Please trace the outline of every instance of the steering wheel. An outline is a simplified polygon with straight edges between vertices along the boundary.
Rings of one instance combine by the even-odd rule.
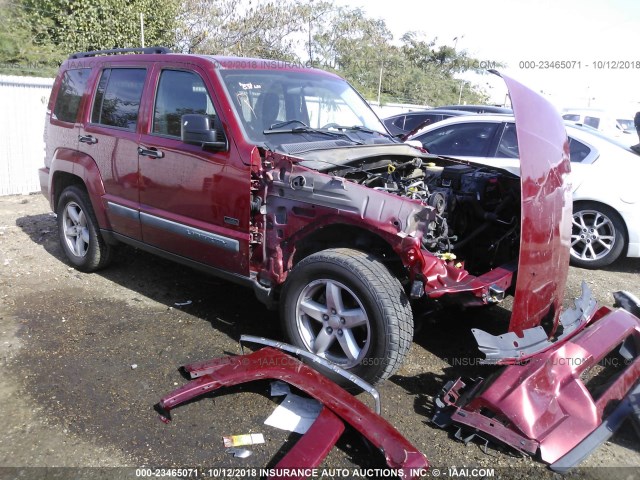
[[[330,122],[321,127],[321,129],[327,129],[331,128],[340,129],[341,127],[342,126],[334,122]]]

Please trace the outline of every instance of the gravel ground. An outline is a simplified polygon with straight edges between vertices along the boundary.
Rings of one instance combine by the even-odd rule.
[[[227,390],[176,409],[169,425],[160,422],[152,406],[165,394],[186,381],[177,368],[186,363],[238,352],[238,338],[244,333],[282,339],[275,313],[265,311],[250,291],[130,248],[120,248],[112,266],[98,274],[83,274],[69,267],[59,246],[55,219],[42,195],[0,197],[0,399],[3,434],[0,439],[0,478],[36,478],[46,471],[51,479],[58,470],[21,470],[8,467],[219,467],[240,468],[272,466],[298,436],[262,424],[278,403],[268,395],[268,384],[259,382]],[[492,368],[474,365],[454,366],[456,358],[472,358],[475,347],[469,327],[505,320],[509,313],[499,307],[482,311],[453,312],[421,322],[410,355],[398,374],[380,386],[384,417],[422,451],[443,476],[455,476],[452,467],[497,468],[494,478],[555,478],[538,459],[516,457],[491,445],[486,452],[477,441],[465,445],[455,440],[451,431],[442,431],[427,423],[434,397],[447,379],[460,375],[488,375]],[[628,423],[590,458],[576,474],[582,478],[640,478],[640,444]],[[624,259],[602,271],[571,269],[566,298],[578,297],[582,280],[587,281],[601,304],[612,305],[614,291],[627,290],[640,295],[640,259]],[[354,433],[348,430],[321,466],[328,469],[352,469],[384,468],[384,460]],[[243,460],[224,453],[222,435],[263,432],[267,443],[252,447],[253,455]],[[94,469],[106,478],[115,478],[117,470]],[[74,478],[85,478],[89,471],[65,470]],[[346,478],[343,473],[323,478]],[[190,305],[175,306],[190,300]]]

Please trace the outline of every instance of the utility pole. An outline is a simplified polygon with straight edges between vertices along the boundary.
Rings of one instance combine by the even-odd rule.
[[[143,49],[145,47],[144,28],[144,15],[141,11],[140,16],[140,25],[141,45]]]
[[[383,66],[381,63],[379,79],[378,94],[378,105],[380,108],[381,104],[381,86],[383,70]]]
[[[312,26],[311,16],[309,13],[308,24],[308,44],[309,64],[312,68],[313,66],[312,51],[312,34],[311,30]]]

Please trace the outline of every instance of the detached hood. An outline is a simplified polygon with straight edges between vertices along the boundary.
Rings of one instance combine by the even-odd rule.
[[[523,330],[543,324],[548,334],[550,325],[557,325],[563,300],[569,265],[572,206],[572,197],[568,176],[570,171],[569,150],[566,132],[562,119],[553,105],[537,93],[506,75],[501,75],[508,87],[515,116],[521,167],[520,165],[522,206],[521,241],[517,282],[509,330],[522,337]]]

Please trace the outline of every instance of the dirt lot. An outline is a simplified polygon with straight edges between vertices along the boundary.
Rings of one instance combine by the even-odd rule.
[[[161,396],[186,381],[176,368],[188,362],[239,352],[237,339],[244,333],[282,339],[275,314],[266,311],[254,298],[252,292],[129,248],[120,249],[112,266],[99,274],[82,274],[68,267],[58,243],[55,219],[42,195],[0,197],[0,398],[3,434],[0,438],[0,467],[255,467],[272,466],[283,445],[290,445],[298,436],[262,424],[277,404],[268,394],[268,383],[256,383],[240,388],[231,389],[177,409],[169,426],[160,422],[152,407]],[[500,478],[553,477],[541,462],[489,447],[486,454],[477,442],[465,445],[454,440],[452,432],[439,430],[426,422],[432,411],[432,400],[446,379],[457,375],[488,375],[492,368],[473,365],[453,368],[454,359],[475,357],[474,342],[468,329],[505,318],[505,311],[497,307],[489,311],[458,313],[422,323],[410,354],[399,373],[380,387],[384,416],[424,453],[443,476],[452,476],[450,467],[493,467]],[[639,478],[640,444],[629,423],[588,460],[578,475],[594,478]],[[567,298],[577,297],[582,279],[588,281],[600,303],[612,305],[612,292],[624,289],[640,295],[640,259],[626,259],[603,271],[570,270]],[[369,450],[356,434],[347,432],[322,465],[327,468],[384,468],[383,458]],[[253,455],[246,459],[233,458],[224,451],[221,435],[263,432],[267,443],[253,447]],[[38,478],[27,471],[0,468],[0,478]],[[111,479],[115,470],[96,470]],[[175,306],[190,299],[191,305]]]

